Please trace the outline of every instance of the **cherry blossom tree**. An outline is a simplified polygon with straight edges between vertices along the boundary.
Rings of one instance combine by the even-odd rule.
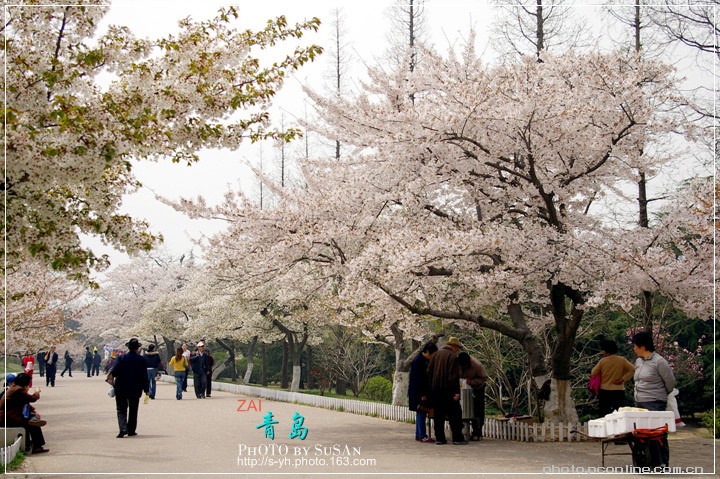
[[[317,162],[313,165],[314,185],[324,184],[321,196],[334,200],[335,222],[320,226],[315,219],[320,215],[315,206],[311,230],[298,231],[293,237],[305,237],[346,259],[345,294],[361,296],[367,302],[390,298],[412,313],[488,327],[519,341],[528,355],[533,376],[545,376],[547,366],[535,335],[549,324],[558,332],[550,363],[558,403],[549,405],[548,416],[568,420],[575,418],[569,394],[570,359],[577,329],[608,258],[601,252],[611,232],[603,226],[602,212],[589,209],[594,199],[637,177],[628,163],[639,142],[648,142],[681,127],[672,117],[659,114],[665,103],[675,98],[669,67],[630,55],[543,56],[541,64],[529,59],[518,64],[494,68],[485,67],[468,47],[461,59],[428,53],[414,74],[372,71],[367,93],[352,101],[326,100],[311,93],[328,127],[318,127],[325,134],[365,150],[341,169]],[[328,235],[322,239],[311,234],[317,229]],[[423,101],[409,102],[411,92]],[[668,159],[652,158],[647,162],[662,162]]]
[[[315,159],[304,164],[306,188],[289,191],[275,188],[279,201],[275,210],[261,211],[241,194],[229,193],[223,205],[210,209],[200,200],[176,205],[196,216],[226,218],[230,229],[210,241],[218,261],[245,289],[272,286],[281,304],[305,305],[323,301],[356,311],[364,308],[378,313],[356,318],[391,318],[411,313],[415,324],[431,319],[492,329],[518,342],[528,356],[531,375],[540,379],[553,372],[553,400],[546,405],[546,417],[566,421],[578,419],[570,396],[571,360],[575,339],[587,308],[603,302],[609,290],[604,282],[633,281],[633,275],[613,276],[618,231],[596,201],[606,195],[616,195],[621,207],[635,204],[635,200],[618,193],[627,183],[636,183],[639,161],[649,170],[672,160],[664,155],[637,157],[638,145],[650,145],[683,130],[683,121],[669,112],[679,101],[670,67],[632,54],[543,55],[540,63],[529,57],[518,63],[489,68],[475,56],[471,41],[462,53],[444,57],[428,49],[413,73],[404,68],[389,72],[371,68],[365,92],[353,99],[327,98],[309,91],[323,121],[313,126],[317,132],[356,148],[344,161]],[[538,338],[550,329],[556,340],[547,358]],[[330,320],[342,321],[342,313]]]
[[[182,256],[176,259],[163,252],[153,252],[139,255],[129,263],[118,266],[108,273],[105,279],[100,282],[100,287],[92,292],[92,303],[81,320],[81,331],[89,337],[101,337],[107,339],[124,339],[139,332],[133,329],[139,324],[145,313],[146,309],[173,291],[179,291],[185,288],[196,268],[193,257]],[[181,328],[168,321],[159,327],[142,336],[152,338],[155,334],[171,340],[180,337]]]
[[[7,353],[19,353],[25,350],[35,352],[51,345],[56,345],[70,338],[76,333],[64,326],[69,320],[77,320],[88,305],[81,299],[86,289],[83,285],[70,281],[61,274],[47,270],[43,265],[35,261],[29,261],[8,272],[6,276],[6,292],[7,304],[5,310],[5,329],[2,333],[3,350]]]
[[[105,33],[96,28],[108,10],[107,2],[92,0],[77,5],[29,0],[4,8],[2,20],[3,45],[7,66],[1,85],[5,91],[2,146],[7,153],[6,172],[2,185],[8,244],[3,254],[12,266],[30,255],[55,268],[85,279],[91,269],[101,269],[109,263],[106,256],[99,257],[81,243],[80,234],[95,236],[122,252],[148,250],[161,238],[151,233],[146,223],[117,212],[123,195],[139,187],[132,170],[131,159],[166,160],[190,164],[198,160],[201,148],[237,148],[243,139],[293,138],[297,130],[279,132],[269,128],[268,107],[287,74],[314,58],[322,49],[314,45],[291,49],[291,53],[278,57],[278,44],[298,41],[305,32],[318,29],[317,18],[291,26],[283,16],[269,21],[259,32],[236,28],[239,15],[235,7],[222,8],[213,20],[181,19],[177,33],[156,40],[138,39],[125,27],[111,25]]]

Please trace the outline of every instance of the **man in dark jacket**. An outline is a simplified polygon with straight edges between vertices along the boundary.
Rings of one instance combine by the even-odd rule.
[[[46,353],[45,357],[46,381],[46,386],[54,387],[57,367],[58,355],[56,352],[56,347],[52,346],[50,350]]]
[[[190,364],[193,372],[194,386],[196,397],[199,399],[205,397],[207,386],[207,374],[209,369],[208,356],[204,351],[204,342],[200,341],[197,346],[197,351],[192,354],[190,360]]]
[[[92,375],[95,376],[95,375],[99,375],[101,363],[102,363],[102,357],[98,351],[95,347],[92,362]]]
[[[107,381],[114,385],[119,429],[118,438],[137,435],[136,430],[139,401],[143,391],[148,394],[149,390],[148,386],[147,363],[143,357],[138,354],[138,350],[141,345],[136,338],[132,338],[126,345],[130,349],[128,353],[119,356],[108,375]]]
[[[453,444],[458,445],[467,444],[462,433],[462,413],[460,403],[460,367],[456,356],[457,352],[462,345],[456,337],[451,337],[443,348],[439,349],[431,358],[428,367],[433,396],[435,434],[437,445],[447,444],[444,428],[446,416],[450,424]]]
[[[89,346],[86,346],[86,351],[84,359],[84,365],[87,373],[87,377],[91,377],[92,365],[93,355],[91,351],[90,350]]]
[[[149,395],[150,399],[155,399],[156,387],[156,377],[159,369],[163,369],[163,365],[159,353],[155,349],[155,344],[150,344],[147,351],[143,355],[147,363],[147,372],[149,387]]]
[[[44,360],[46,352],[45,351],[41,351],[37,353],[36,358],[36,363],[38,364],[40,377],[43,377],[45,373],[45,360]]]

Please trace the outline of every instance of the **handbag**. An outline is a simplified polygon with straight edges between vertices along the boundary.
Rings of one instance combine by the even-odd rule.
[[[427,403],[419,403],[417,407],[418,410],[423,412],[428,416],[426,417],[433,418],[434,416],[434,408],[429,406]]]
[[[594,376],[590,376],[589,384],[588,388],[590,392],[594,395],[597,395],[599,392],[601,384],[601,374],[598,374]]]

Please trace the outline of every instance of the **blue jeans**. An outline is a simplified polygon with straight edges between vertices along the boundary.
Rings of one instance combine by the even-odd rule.
[[[182,399],[183,381],[186,376],[185,377],[185,372],[184,370],[182,371],[175,371],[174,375],[176,380],[176,398],[178,399]]]
[[[416,438],[422,439],[427,437],[426,424],[426,418],[427,416],[425,412],[418,410],[416,412]]]
[[[153,368],[147,368],[148,381],[149,389],[149,394],[150,398],[154,399],[156,390],[156,381],[157,369]]]
[[[667,401],[662,401],[657,400],[653,401],[641,402],[636,402],[637,407],[647,409],[650,411],[665,411],[667,406]]]

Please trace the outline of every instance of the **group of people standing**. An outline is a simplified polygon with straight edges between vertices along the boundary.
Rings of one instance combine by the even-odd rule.
[[[46,386],[54,387],[57,372],[58,356],[55,345],[47,351],[41,351],[33,355],[27,350],[22,360],[23,372],[29,375],[31,379],[30,385],[32,388],[32,378],[36,365],[38,369],[40,377],[46,377]],[[89,378],[92,375],[99,375],[102,358],[96,347],[92,353],[87,346],[84,361],[85,369]],[[63,377],[67,371],[69,377],[72,377],[72,366],[74,359],[68,350],[66,350],[63,357],[64,361],[64,368],[59,376]]]
[[[478,441],[482,439],[485,413],[485,388],[488,377],[487,371],[480,361],[470,356],[466,352],[458,353],[463,346],[457,338],[451,337],[440,350],[434,343],[427,343],[411,364],[409,384],[409,408],[416,412],[416,428],[415,435],[416,441],[440,444],[447,444],[445,432],[445,420],[449,422],[452,435],[452,443],[456,445],[468,444],[462,432],[462,410],[460,402],[461,379],[465,379],[466,383],[472,390],[473,411],[471,440]],[[428,416],[433,418],[435,433],[435,440],[427,435],[426,422]]]
[[[30,378],[29,383],[29,387],[32,387],[32,380],[36,362],[38,366],[40,377],[46,376],[46,386],[54,387],[57,368],[58,354],[55,352],[57,347],[53,346],[47,351],[42,351],[34,355],[27,350],[22,360],[23,373],[27,374]]]
[[[446,444],[445,421],[449,421],[453,445],[468,444],[462,432],[462,410],[460,402],[461,380],[465,379],[467,385],[472,389],[473,412],[471,440],[482,440],[485,415],[485,390],[488,374],[481,362],[464,352],[458,353],[463,346],[457,338],[451,337],[440,350],[433,342],[425,344],[410,366],[409,408],[416,412],[416,424],[415,437],[417,441],[441,444]],[[625,383],[634,377],[635,385],[634,394],[636,406],[652,411],[663,411],[667,409],[668,399],[676,384],[672,369],[667,360],[657,353],[651,335],[646,332],[640,332],[632,337],[633,348],[637,357],[634,365],[618,354],[617,344],[613,341],[602,341],[601,346],[605,355],[592,370],[591,376],[600,375],[600,388],[598,394],[600,416],[604,416],[625,406]],[[426,424],[428,417],[434,419],[435,440],[428,436]]]
[[[598,394],[599,412],[601,417],[611,413],[621,407],[625,406],[625,382],[634,377],[634,398],[637,407],[653,411],[666,411],[669,396],[675,387],[676,381],[671,367],[667,360],[656,352],[652,336],[648,333],[643,331],[634,335],[631,341],[637,358],[634,365],[625,358],[618,355],[618,346],[614,341],[608,340],[601,342],[604,356],[592,370],[591,376],[600,375],[601,382]]]
[[[103,359],[98,350],[96,346],[91,353],[89,345],[87,346],[85,352],[83,363],[84,363],[84,369],[87,373],[87,377],[95,376],[99,376],[100,372],[100,369]],[[66,358],[69,356],[66,350]],[[67,358],[66,363],[67,365]]]
[[[193,381],[196,398],[200,399],[211,397],[212,375],[214,363],[214,359],[205,348],[204,340],[197,343],[196,351],[191,352],[186,343],[176,350],[176,354],[171,359],[169,365],[174,368],[174,374],[176,381],[176,399],[181,401],[183,392],[187,392],[187,379],[191,370],[193,374]]]

